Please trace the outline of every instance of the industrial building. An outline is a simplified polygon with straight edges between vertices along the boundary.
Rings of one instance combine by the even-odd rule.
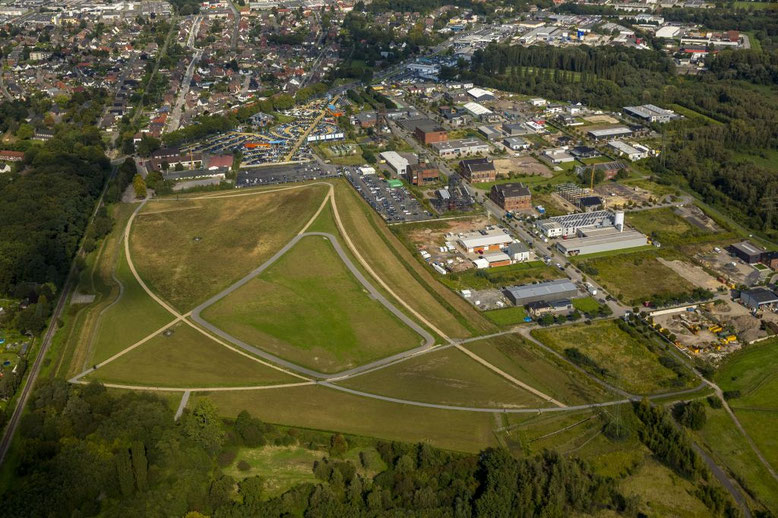
[[[407,166],[407,181],[413,185],[424,185],[437,182],[439,180],[440,176],[439,170],[435,167],[427,163],[420,163],[418,164]]]
[[[623,156],[632,161],[640,160],[648,157],[650,152],[648,148],[639,144],[628,144],[628,143],[616,140],[612,140],[608,142],[608,146],[616,152],[619,156]]]
[[[379,157],[384,160],[394,173],[400,176],[405,176],[407,173],[407,169],[409,165],[409,161],[395,151],[387,151],[379,154]]]
[[[542,301],[532,302],[527,305],[528,311],[532,317],[537,318],[547,314],[564,313],[573,311],[574,307],[571,300],[566,299],[549,302]]]
[[[510,265],[512,262],[509,256],[503,252],[499,251],[497,252],[493,252],[485,253],[473,261],[473,262],[477,269],[492,268]]]
[[[492,93],[483,89],[475,87],[477,88],[470,88],[467,92],[472,98],[479,102],[486,101],[495,100],[496,98]]]
[[[573,298],[578,295],[578,290],[574,283],[567,279],[560,279],[537,283],[507,287],[504,291],[505,296],[516,306],[522,306],[534,302],[542,301],[549,302]]]
[[[507,247],[506,252],[510,258],[513,263],[529,261],[530,257],[530,252],[528,247],[523,243],[518,241],[514,241]]]
[[[663,109],[652,104],[645,104],[647,105],[635,106],[628,106],[623,108],[624,114],[628,116],[648,122],[652,122],[667,123],[674,119],[679,117],[676,113],[671,110]]]
[[[748,241],[743,241],[743,242],[732,244],[729,248],[730,252],[740,259],[749,264],[757,263],[762,259],[763,250],[757,247]]]
[[[620,225],[623,229],[624,220],[624,216],[623,212],[616,214],[609,211],[595,211],[595,212],[572,214],[549,218],[544,220],[540,220],[535,224],[543,233],[547,237],[557,237],[575,235],[580,229],[591,228],[616,226]]]
[[[460,156],[467,156],[479,154],[485,154],[489,152],[489,145],[477,138],[469,138],[465,139],[437,142],[431,145],[441,158],[452,158]]]
[[[647,242],[646,235],[633,230],[619,230],[615,227],[606,227],[604,228],[591,228],[578,231],[578,237],[558,241],[555,246],[564,256],[575,256],[645,246]]]
[[[448,135],[445,129],[435,122],[431,120],[420,120],[415,124],[414,137],[420,142],[426,145],[448,141]]]
[[[530,148],[530,144],[522,138],[518,137],[508,137],[503,140],[503,145],[507,147],[513,151],[518,151],[525,150]]]
[[[767,306],[771,308],[778,305],[778,295],[769,289],[762,287],[758,287],[741,292],[740,299],[745,306],[753,310],[757,310]]]
[[[458,242],[459,246],[468,253],[473,253],[496,252],[508,246],[514,241],[506,232],[501,229],[494,229],[492,230],[484,230],[476,232],[471,232],[463,234],[459,237]]]
[[[634,133],[630,128],[623,126],[615,126],[613,127],[589,130],[588,133],[589,137],[595,140],[599,140],[619,138],[630,136]]]
[[[462,175],[468,182],[473,183],[493,182],[496,178],[496,169],[493,162],[486,158],[479,158],[475,159],[469,159],[460,161],[459,166]]]
[[[491,110],[475,102],[470,102],[463,106],[464,110],[475,119],[483,120],[487,120],[491,118],[494,114]]]
[[[522,183],[505,183],[507,184],[496,185],[492,186],[489,196],[491,200],[504,210],[509,211],[531,210],[531,194],[529,189]]]
[[[544,150],[543,157],[553,164],[559,164],[571,162],[575,161],[575,157],[571,155],[565,146],[560,148],[556,148]]]

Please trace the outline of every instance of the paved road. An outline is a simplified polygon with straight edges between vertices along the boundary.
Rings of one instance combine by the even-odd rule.
[[[177,99],[167,124],[166,131],[171,132],[179,128],[183,105],[185,101],[191,85],[191,81],[196,67],[203,54],[203,50],[195,48],[196,37],[203,19],[201,15],[197,15],[193,21],[187,41],[187,48],[194,50],[191,60],[181,82]]]
[[[280,250],[267,261],[237,282],[206,301],[193,310],[191,316],[194,321],[209,331],[217,335],[251,353],[296,372],[316,378],[323,379],[342,378],[365,370],[372,369],[379,365],[391,363],[404,356],[417,353],[433,347],[435,340],[432,335],[407,316],[388,300],[366,279],[362,273],[352,262],[334,235],[321,232],[305,232],[296,236]],[[419,347],[361,366],[334,374],[324,373],[295,364],[244,342],[210,323],[201,316],[202,311],[246,284],[268,268],[294,246],[303,238],[309,236],[319,236],[328,239],[343,262],[349,270],[359,281],[372,297],[378,301],[406,325],[415,331],[424,338],[425,343]]]

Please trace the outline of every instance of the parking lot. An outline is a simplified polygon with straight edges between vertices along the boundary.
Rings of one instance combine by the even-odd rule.
[[[416,198],[404,187],[391,187],[388,182],[383,176],[376,174],[363,175],[357,168],[346,168],[346,176],[363,198],[388,222],[400,222],[419,221],[431,219],[431,214],[425,210]]]
[[[301,182],[337,176],[341,174],[333,170],[324,169],[314,162],[300,164],[290,164],[274,166],[270,166],[242,169],[238,172],[236,183],[236,187],[250,187],[262,185]]]

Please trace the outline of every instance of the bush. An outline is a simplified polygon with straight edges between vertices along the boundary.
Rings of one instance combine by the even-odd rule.
[[[723,392],[723,396],[725,400],[736,399],[741,397],[741,391],[739,390],[733,390],[731,391],[725,391]]]
[[[710,407],[714,409],[720,409],[724,406],[723,405],[722,401],[717,397],[712,395],[707,398],[707,401]]]
[[[702,402],[698,401],[693,401],[686,404],[680,404],[676,406],[673,413],[677,421],[684,427],[694,430],[699,430],[703,428],[707,419],[705,408]]]
[[[230,465],[235,459],[237,455],[237,451],[232,448],[221,451],[222,452],[218,455],[217,460],[218,464],[222,467],[226,467]]]
[[[609,440],[620,442],[629,439],[631,435],[631,430],[622,422],[609,421],[603,428],[603,433]]]
[[[250,470],[251,469],[251,465],[246,461],[242,460],[238,462],[237,467],[239,470],[245,472]]]

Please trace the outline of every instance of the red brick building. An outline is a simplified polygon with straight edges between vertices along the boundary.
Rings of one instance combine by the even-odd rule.
[[[516,211],[527,210],[531,208],[531,194],[528,188],[523,183],[505,183],[507,184],[496,185],[491,188],[490,195],[490,199],[504,210],[509,211]]]
[[[407,181],[413,185],[424,185],[436,182],[439,180],[440,174],[438,169],[426,163],[410,165],[407,169]]]
[[[462,176],[470,183],[494,182],[496,178],[496,170],[492,161],[486,158],[477,158],[475,159],[469,159],[460,161],[459,165]]]
[[[434,143],[448,141],[448,135],[446,130],[431,120],[420,122],[416,127],[414,133],[414,137],[423,144],[428,145]]]

